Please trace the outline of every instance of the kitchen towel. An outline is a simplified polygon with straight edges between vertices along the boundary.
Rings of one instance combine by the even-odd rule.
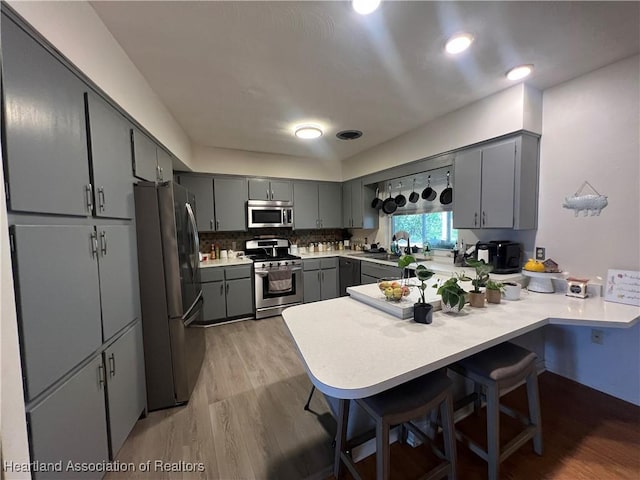
[[[284,293],[292,291],[292,272],[288,267],[283,269],[269,271],[268,276],[268,289],[269,293]]]

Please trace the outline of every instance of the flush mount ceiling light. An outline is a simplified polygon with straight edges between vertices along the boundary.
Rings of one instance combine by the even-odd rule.
[[[506,77],[510,80],[519,80],[524,78],[531,74],[533,70],[533,64],[527,64],[525,65],[521,65],[513,68],[507,72]]]
[[[445,46],[445,50],[450,54],[458,54],[466,50],[470,46],[473,41],[473,36],[469,34],[465,33],[461,33],[455,35],[448,40]]]
[[[319,137],[323,135],[322,131],[319,127],[311,125],[302,125],[295,128],[295,136],[302,139],[314,139]]]
[[[362,15],[366,15],[371,13],[377,9],[380,4],[380,0],[352,0],[352,6],[354,10],[358,13]]]

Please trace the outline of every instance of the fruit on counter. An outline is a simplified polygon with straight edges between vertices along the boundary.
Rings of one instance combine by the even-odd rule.
[[[533,259],[531,258],[525,263],[524,268],[525,270],[535,272],[545,272],[545,267],[543,263]]]
[[[393,289],[394,298],[398,299],[402,298],[403,294],[403,290],[401,287],[397,287]]]

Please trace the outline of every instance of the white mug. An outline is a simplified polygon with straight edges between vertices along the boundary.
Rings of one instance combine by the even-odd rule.
[[[520,298],[521,290],[521,285],[515,282],[504,283],[503,289],[504,287],[503,298],[506,300],[517,300]]]
[[[220,258],[223,259],[228,259],[228,251],[226,250],[221,250],[220,253]]]

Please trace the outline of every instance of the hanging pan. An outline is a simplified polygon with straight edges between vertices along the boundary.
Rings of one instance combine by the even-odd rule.
[[[453,191],[451,186],[450,185],[450,171],[448,171],[447,174],[447,187],[441,192],[440,196],[440,200],[441,204],[447,205],[452,203],[453,197]]]
[[[371,208],[378,210],[382,209],[383,204],[383,200],[379,198],[379,188],[376,188],[376,196],[372,202],[371,204]]]
[[[396,205],[395,200],[391,195],[391,184],[388,185],[389,196],[388,198],[384,200],[382,208],[383,212],[387,214],[390,214],[396,211],[397,207],[397,203]]]
[[[406,197],[402,194],[402,184],[400,181],[399,186],[399,193],[395,198],[395,202],[398,208],[399,207],[403,207],[406,205],[407,201]]]
[[[413,179],[413,187],[412,192],[409,197],[409,202],[414,203],[414,204],[419,200],[420,196],[416,191],[415,193],[415,179]]]
[[[431,175],[428,176],[428,181],[427,186],[423,191],[421,195],[423,199],[427,200],[428,201],[432,201],[436,198],[437,194],[435,190],[431,187],[430,183]]]

